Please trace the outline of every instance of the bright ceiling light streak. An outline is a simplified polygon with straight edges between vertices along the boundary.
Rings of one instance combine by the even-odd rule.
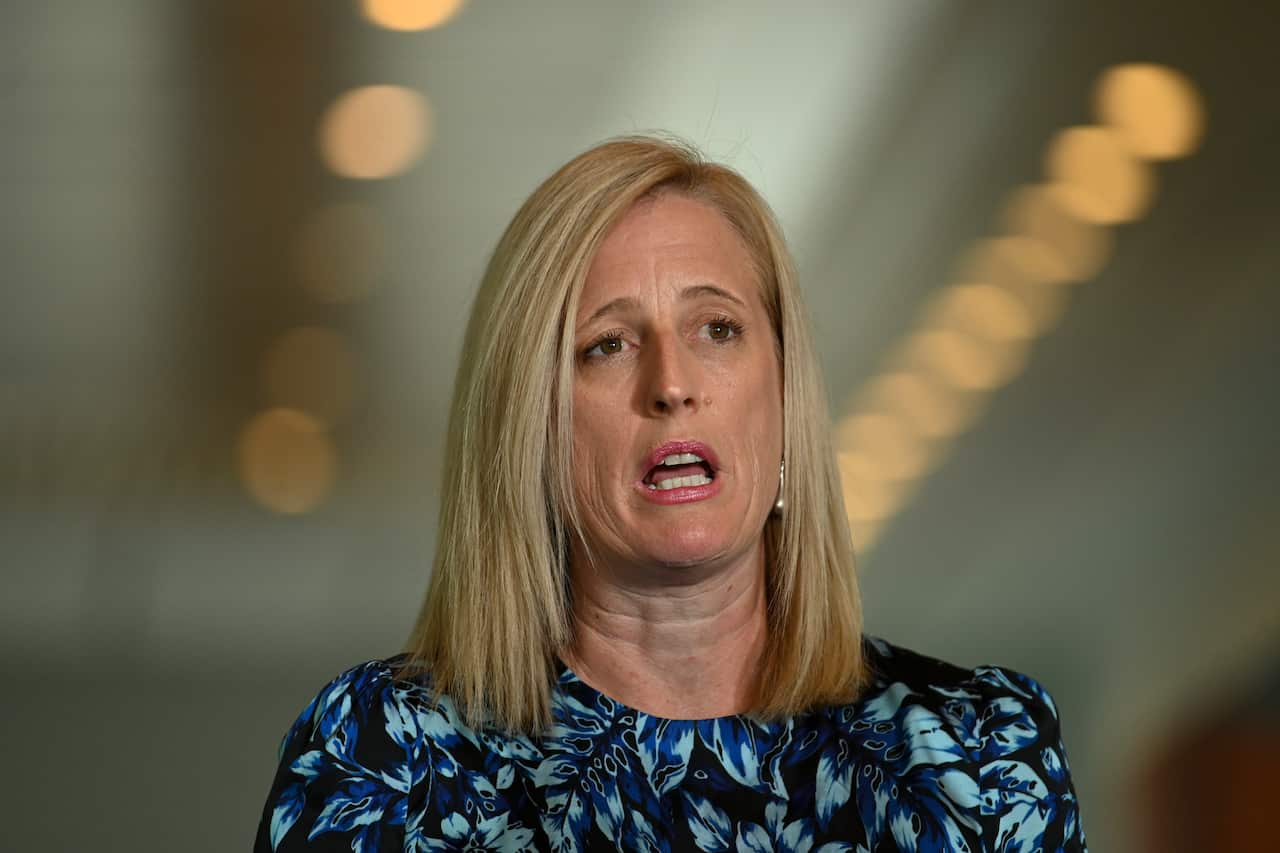
[[[1001,218],[1001,224],[1010,234],[1037,241],[1056,255],[1064,277],[1072,281],[1082,281],[1095,277],[1110,258],[1114,242],[1111,230],[1086,221],[1072,214],[1055,196],[1048,185],[1023,186],[1010,194]]]
[[[1024,303],[1006,289],[990,283],[979,282],[946,287],[926,312],[926,325],[941,328],[950,328],[987,341],[1005,341],[1026,339],[1033,336],[1037,330],[1030,311]]]
[[[1100,77],[1094,96],[1096,114],[1101,122],[1115,129],[1133,154],[1144,159],[1163,160],[1185,157],[1196,149],[1204,133],[1205,113],[1202,100],[1194,85],[1187,77],[1169,67],[1147,63],[1134,63],[1111,67]]]
[[[1096,126],[1078,127],[1062,130],[1051,144],[1046,159],[1046,171],[1050,178],[1050,192],[1065,209],[1085,221],[1101,225],[1113,225],[1131,221],[1145,213],[1154,193],[1154,178],[1148,165],[1130,152],[1120,134],[1110,129]]]

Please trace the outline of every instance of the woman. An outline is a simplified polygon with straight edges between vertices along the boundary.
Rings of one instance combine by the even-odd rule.
[[[425,605],[407,654],[355,667],[324,688],[289,731],[259,832],[257,849],[412,850],[1085,850],[1053,703],[1036,681],[998,667],[963,670],[863,636],[853,563],[820,382],[791,262],[767,205],[739,175],[670,142],[634,137],[603,144],[577,157],[545,182],[522,207],[494,252],[469,326],[453,404],[438,549]]]

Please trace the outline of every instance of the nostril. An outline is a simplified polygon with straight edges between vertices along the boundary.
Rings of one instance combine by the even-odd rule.
[[[698,404],[696,395],[687,394],[677,386],[670,386],[663,389],[657,389],[652,398],[651,411],[668,414],[680,409],[696,409]]]

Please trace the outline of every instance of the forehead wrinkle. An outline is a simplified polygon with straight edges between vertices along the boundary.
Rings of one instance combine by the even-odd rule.
[[[715,208],[696,199],[677,196],[712,214],[718,227],[696,239],[688,233],[686,223],[670,222],[658,216],[660,196],[644,199],[630,210],[606,237],[591,265],[585,284],[589,287],[596,276],[629,278],[633,288],[641,283],[671,293],[678,302],[686,303],[705,298],[720,298],[746,310],[761,296],[759,277],[754,258],[733,226]],[[635,314],[641,312],[647,299],[631,294],[616,297],[597,308],[576,324],[580,329],[610,314]],[[714,283],[722,274],[735,280],[743,274],[756,285],[749,295],[738,296],[728,288]],[[731,267],[712,270],[681,269],[689,260],[702,267],[708,249],[720,257],[713,262],[718,265],[727,260]]]
[[[730,292],[724,289],[708,283],[687,286],[681,293],[681,300],[690,301],[703,297],[710,296],[725,299],[745,308],[747,307],[741,299]]]
[[[702,283],[683,288],[680,294],[681,301],[688,302],[707,297],[721,298],[746,309],[744,301],[727,290],[709,283]],[[622,296],[608,302],[596,310],[579,325],[586,326],[611,313],[637,313],[641,308],[639,300],[630,296]]]
[[[637,311],[640,307],[639,301],[635,298],[630,296],[622,296],[608,302],[599,308],[579,325],[589,325],[607,314],[633,312]]]

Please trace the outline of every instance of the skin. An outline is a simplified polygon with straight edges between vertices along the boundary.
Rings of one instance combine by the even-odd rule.
[[[766,635],[763,528],[778,491],[783,429],[781,366],[749,254],[731,225],[712,207],[672,192],[636,204],[606,236],[589,270],[575,320],[574,484],[582,521],[581,539],[571,553],[575,622],[575,641],[565,656],[572,669],[592,686],[631,707],[664,717],[694,719],[739,713],[750,705]],[[717,493],[705,500],[671,505],[652,503],[636,485],[650,451],[668,440],[699,440],[718,455]]]

